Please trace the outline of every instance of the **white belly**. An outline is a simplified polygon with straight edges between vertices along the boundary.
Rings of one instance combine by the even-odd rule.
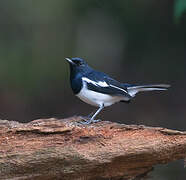
[[[104,104],[105,108],[107,106],[109,106],[124,99],[122,96],[113,96],[104,94],[89,90],[85,88],[82,88],[82,89],[77,95],[81,100],[91,105],[99,107]]]

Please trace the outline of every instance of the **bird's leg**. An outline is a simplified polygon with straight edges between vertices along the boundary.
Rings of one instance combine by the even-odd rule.
[[[90,120],[93,122],[98,121],[93,119],[100,113],[100,112],[104,107],[103,103],[99,108],[91,118]]]
[[[104,108],[104,104],[102,104],[99,108],[89,120],[85,122],[81,122],[81,124],[87,124],[94,123],[99,121],[101,120],[96,120],[94,119],[103,108]]]

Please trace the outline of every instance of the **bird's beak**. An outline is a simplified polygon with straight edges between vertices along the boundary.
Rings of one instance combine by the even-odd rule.
[[[74,64],[74,62],[69,58],[65,58],[69,63]]]

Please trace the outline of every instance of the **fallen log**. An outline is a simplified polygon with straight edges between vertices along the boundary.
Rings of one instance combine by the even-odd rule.
[[[26,123],[19,123],[14,121],[0,120],[0,179],[13,179],[17,180],[22,179],[50,180],[54,179],[71,180],[104,180],[109,179],[116,180],[123,179],[127,180],[132,179],[139,179],[145,177],[153,168],[156,164],[164,164],[176,160],[186,158],[186,132],[177,131],[159,127],[148,127],[141,125],[127,125],[104,121],[89,125],[82,125],[77,122],[81,120],[81,117],[73,117],[66,119],[41,119]]]

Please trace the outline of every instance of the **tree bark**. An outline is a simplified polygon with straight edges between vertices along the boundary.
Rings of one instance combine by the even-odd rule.
[[[48,180],[56,179],[69,180],[86,180],[105,179],[120,180],[139,179],[145,176],[152,170],[154,165],[167,163],[176,160],[186,158],[186,132],[182,132],[159,127],[148,127],[141,125],[127,125],[104,121],[88,125],[82,125],[77,122],[81,120],[81,117],[73,117],[66,119],[43,119],[35,120],[29,123],[19,123],[14,121],[0,120],[0,179],[12,179],[17,180],[21,179]]]

